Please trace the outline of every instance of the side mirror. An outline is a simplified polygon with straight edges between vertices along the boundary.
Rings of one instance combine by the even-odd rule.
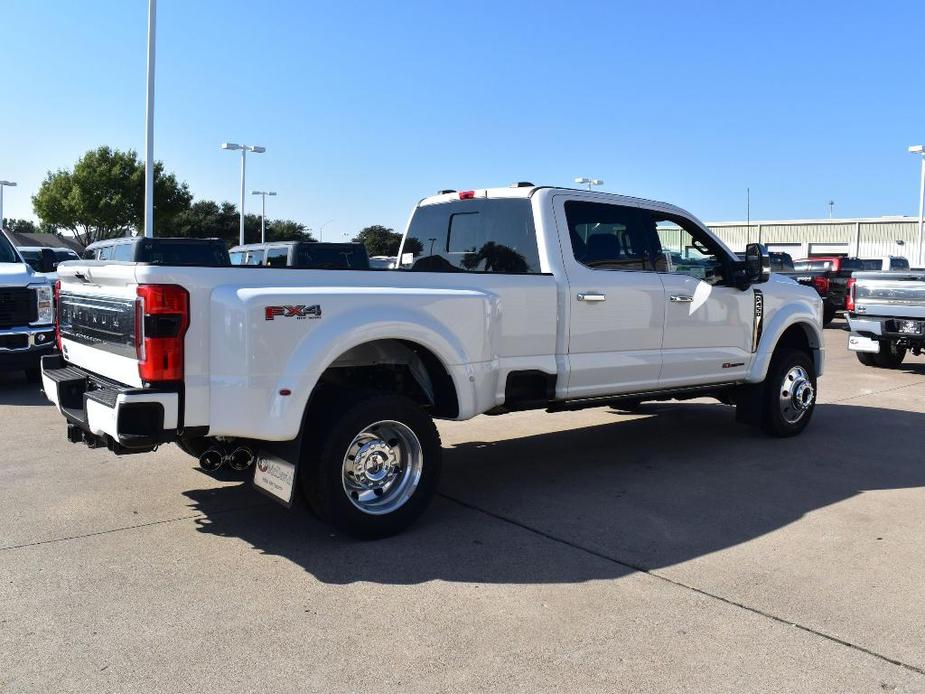
[[[45,273],[54,272],[57,267],[57,259],[52,249],[48,248],[41,248],[41,272]]]
[[[747,279],[750,284],[755,284],[767,282],[770,275],[770,258],[766,246],[757,243],[753,243],[746,246],[745,259],[745,270]]]

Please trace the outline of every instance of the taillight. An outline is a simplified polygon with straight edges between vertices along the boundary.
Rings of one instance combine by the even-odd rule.
[[[151,285],[138,285],[135,318],[135,342],[139,374],[144,382],[178,381],[184,378],[184,337],[189,324],[189,295],[185,289],[176,285]]]
[[[818,276],[813,278],[813,284],[817,291],[821,295],[827,295],[829,288],[829,280],[825,277]]]
[[[847,287],[848,291],[845,302],[845,307],[847,311],[852,312],[855,310],[856,294],[856,278],[850,278],[847,282]]]
[[[54,282],[53,297],[54,297],[55,337],[58,350],[62,352],[62,343],[60,325],[60,291],[61,283],[59,279]]]

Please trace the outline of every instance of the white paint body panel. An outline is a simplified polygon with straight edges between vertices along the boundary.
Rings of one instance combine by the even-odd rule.
[[[339,357],[354,347],[376,340],[402,340],[424,346],[440,360],[456,387],[460,419],[467,419],[503,404],[508,374],[514,371],[539,371],[555,377],[557,399],[590,397],[733,380],[762,381],[777,339],[789,325],[801,322],[821,348],[821,305],[814,291],[791,282],[773,280],[759,286],[765,297],[764,338],[752,353],[753,292],[715,286],[692,313],[689,305],[672,306],[666,299],[672,292],[699,292],[696,279],[645,272],[593,271],[575,262],[562,215],[562,202],[575,199],[647,207],[696,220],[678,207],[612,195],[563,189],[520,189],[478,191],[485,197],[530,197],[543,275],[506,275],[497,273],[309,270],[248,267],[215,268],[163,267],[125,263],[74,262],[60,266],[62,290],[119,298],[134,297],[138,283],[178,284],[190,293],[190,321],[185,340],[184,426],[207,426],[209,435],[284,441],[297,437],[309,397],[321,374]],[[68,362],[127,385],[141,386],[134,360],[75,343],[66,343]],[[321,317],[266,319],[266,306],[320,305]],[[576,301],[577,291],[606,291],[608,301],[595,303]],[[111,435],[110,413],[91,413],[92,425]],[[166,426],[177,422],[177,404],[165,404]],[[724,362],[743,363],[734,370],[722,370]]]

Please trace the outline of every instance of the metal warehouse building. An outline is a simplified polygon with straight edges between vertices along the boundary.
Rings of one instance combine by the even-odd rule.
[[[771,251],[787,252],[794,258],[828,255],[843,255],[872,258],[894,255],[907,257],[914,266],[918,248],[918,219],[910,217],[880,217],[874,218],[840,219],[824,219],[707,223],[708,227],[715,233],[735,252],[743,252],[747,243],[758,242],[766,244]]]

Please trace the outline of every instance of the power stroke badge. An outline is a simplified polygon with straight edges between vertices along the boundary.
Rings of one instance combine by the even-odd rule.
[[[277,305],[265,307],[265,321],[271,321],[280,318],[294,318],[298,320],[307,319],[319,319],[322,315],[322,310],[319,304],[313,305]]]

